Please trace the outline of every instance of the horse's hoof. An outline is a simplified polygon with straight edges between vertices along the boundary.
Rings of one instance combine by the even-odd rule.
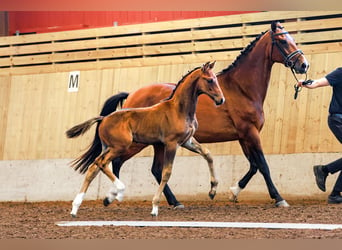
[[[232,202],[236,202],[234,203],[238,202],[237,198],[239,193],[241,192],[242,188],[241,189],[237,183],[236,186],[230,187],[229,200]]]
[[[110,205],[111,202],[109,200],[107,196],[103,201],[103,205],[106,206]]]
[[[184,209],[185,207],[183,204],[179,203],[175,205],[174,206],[175,211],[177,209]]]
[[[76,218],[77,216],[78,215],[72,213],[70,214],[72,218]]]
[[[290,207],[290,206],[285,200],[281,200],[283,201],[276,202],[275,206],[278,207]]]
[[[232,202],[237,203],[238,201],[237,196],[232,192],[230,192],[229,195],[229,201]]]
[[[209,194],[210,199],[213,200],[216,195],[216,191],[210,191]]]

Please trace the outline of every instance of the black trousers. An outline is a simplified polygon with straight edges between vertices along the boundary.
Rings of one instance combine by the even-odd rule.
[[[332,114],[328,116],[328,124],[330,129],[342,145],[342,114]],[[330,173],[333,174],[339,171],[340,171],[340,173],[338,177],[334,186],[333,190],[336,191],[342,192],[342,158],[341,158],[326,165],[325,165]]]

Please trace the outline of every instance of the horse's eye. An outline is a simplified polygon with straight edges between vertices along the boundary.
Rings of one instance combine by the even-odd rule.
[[[209,78],[211,79],[207,79],[207,82],[211,84],[214,82],[213,78]]]
[[[281,44],[286,45],[287,43],[287,41],[285,40],[279,40]]]

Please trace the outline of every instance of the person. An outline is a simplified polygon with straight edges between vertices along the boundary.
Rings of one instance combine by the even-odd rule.
[[[328,86],[332,86],[332,95],[329,107],[328,125],[330,129],[341,144],[342,142],[342,67],[339,67],[327,74],[326,76],[316,80],[309,80],[307,81],[299,80],[297,86],[301,87],[302,86],[311,89]],[[342,188],[342,157],[328,164],[324,165],[317,165],[313,167],[316,183],[319,189],[325,192],[326,188],[325,183],[328,175],[336,173],[340,171],[339,175],[331,192],[328,198],[328,204],[342,204],[342,198],[341,194]]]

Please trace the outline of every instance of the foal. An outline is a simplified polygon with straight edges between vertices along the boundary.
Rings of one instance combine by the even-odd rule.
[[[221,90],[218,84],[216,76],[212,71],[215,63],[208,62],[201,67],[196,68],[183,77],[179,82],[169,98],[151,107],[141,108],[135,108],[116,111],[105,117],[101,116],[93,118],[68,130],[67,137],[71,138],[76,137],[86,132],[94,123],[99,123],[98,131],[103,147],[102,152],[88,168],[83,184],[79,193],[74,200],[71,215],[75,217],[85,194],[91,182],[100,170],[109,177],[113,184],[104,200],[104,204],[108,205],[115,200],[122,201],[125,186],[112,172],[108,166],[112,159],[116,158],[125,153],[133,142],[160,146],[164,152],[164,157],[161,183],[152,200],[152,216],[157,216],[159,203],[161,194],[171,174],[172,166],[176,153],[177,147],[187,142],[194,134],[198,126],[195,114],[197,104],[198,96],[202,94],[207,94],[218,106],[224,102],[224,98]]]

